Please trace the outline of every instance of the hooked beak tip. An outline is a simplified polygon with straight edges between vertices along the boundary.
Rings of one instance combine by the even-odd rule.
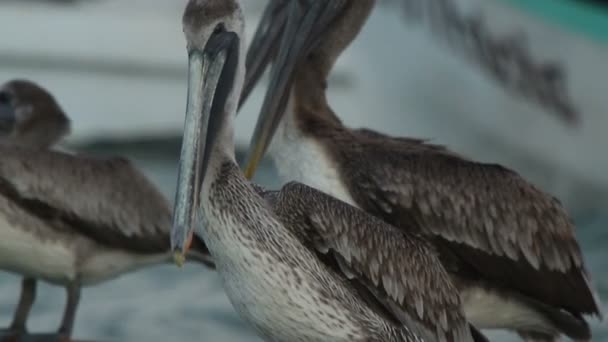
[[[255,172],[255,167],[253,162],[250,162],[247,166],[244,173],[245,173],[245,177],[250,180],[254,176]]]
[[[192,245],[194,237],[194,233],[191,231],[188,235],[186,242],[183,247],[175,247],[173,257],[174,261],[177,266],[181,268],[184,264],[186,260],[186,255]]]
[[[254,142],[252,142],[252,150],[244,171],[245,176],[248,180],[252,179],[262,157],[265,152],[263,146],[263,142],[259,141],[260,139],[254,138]]]
[[[182,251],[178,251],[180,250],[176,251],[175,250],[173,257],[175,264],[180,268],[182,268],[185,262],[186,258],[185,253]]]

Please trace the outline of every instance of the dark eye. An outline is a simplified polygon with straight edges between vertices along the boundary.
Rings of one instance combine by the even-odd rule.
[[[226,30],[224,23],[218,23],[214,29],[213,34],[222,33],[220,32],[225,32]]]
[[[5,91],[0,91],[0,104],[2,104],[6,105],[10,104],[10,95]]]

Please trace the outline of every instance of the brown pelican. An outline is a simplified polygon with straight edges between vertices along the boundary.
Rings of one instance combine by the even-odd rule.
[[[183,16],[183,26],[188,48],[189,64],[188,98],[175,204],[172,244],[177,264],[181,263],[194,230],[194,220],[198,217],[203,224],[196,231],[208,246],[228,296],[236,310],[268,341],[467,341],[484,340],[484,336],[468,325],[461,310],[459,296],[428,241],[414,234],[405,233],[351,206],[303,184],[291,183],[276,192],[267,192],[246,180],[235,160],[233,123],[245,73],[245,63],[242,57],[244,21],[239,5],[235,0],[189,0]]]
[[[337,57],[358,33],[374,4],[372,0],[342,1],[311,1],[292,1],[285,5],[274,3],[261,23],[249,52],[248,61],[251,66],[245,84],[250,88],[269,60],[275,58],[270,83],[252,141],[246,176],[250,178],[268,146],[279,172],[287,179],[299,181],[361,208],[408,232],[419,232],[432,239],[441,256],[442,261],[460,290],[466,316],[477,327],[515,330],[525,339],[552,341],[561,334],[583,340],[591,338],[590,328],[581,315],[594,314],[601,318],[600,306],[592,290],[572,222],[558,200],[531,185],[514,172],[499,165],[479,163],[459,156],[443,148],[416,139],[391,137],[366,129],[352,129],[345,127],[331,109],[325,97],[326,79]],[[272,46],[268,41],[280,42],[276,53],[268,53],[261,47]]]
[[[10,81],[0,88],[0,126],[2,130],[0,137],[0,227],[0,269],[24,276],[21,295],[11,326],[4,335],[26,335],[26,322],[36,294],[37,279],[65,287],[67,292],[67,301],[62,321],[56,337],[70,337],[82,286],[90,286],[142,267],[172,260],[168,235],[171,223],[171,210],[165,198],[128,160],[122,158],[100,159],[63,153],[46,149],[69,131],[69,120],[52,96],[46,91],[30,81]],[[204,263],[210,263],[206,246],[196,238],[193,242],[193,258]]]

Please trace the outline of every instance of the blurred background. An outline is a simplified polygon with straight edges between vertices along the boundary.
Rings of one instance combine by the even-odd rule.
[[[391,134],[429,138],[473,159],[501,163],[521,173],[529,180],[562,200],[577,223],[579,237],[595,284],[604,299],[608,297],[608,157],[608,93],[608,9],[604,0],[452,0],[462,17],[482,18],[489,36],[517,40],[536,62],[557,65],[563,78],[559,89],[580,116],[577,126],[569,125],[550,108],[518,95],[518,91],[501,86],[468,49],[466,39],[457,40],[433,26],[432,12],[419,9],[424,0],[381,0],[361,34],[339,60],[329,84],[330,102],[344,122],[353,127],[365,126]],[[132,160],[173,200],[186,96],[186,54],[180,19],[186,0],[0,0],[0,84],[12,78],[27,78],[49,89],[72,119],[73,131],[66,143],[67,148],[99,155],[124,155]],[[85,288],[75,329],[75,337],[122,341],[259,341],[234,312],[215,274],[193,264],[180,271],[170,264],[133,273],[94,288]],[[55,329],[60,319],[65,298],[61,289],[42,285],[29,325],[34,332]],[[238,155],[243,158],[258,113],[265,84],[265,78],[239,115],[236,126]],[[9,325],[21,282],[16,276],[0,273],[0,325]],[[263,0],[244,0],[249,39],[267,1]],[[281,185],[270,161],[258,172],[257,181],[272,188]],[[607,326],[594,321],[596,341],[608,341]],[[515,341],[509,334],[489,333],[497,341]]]

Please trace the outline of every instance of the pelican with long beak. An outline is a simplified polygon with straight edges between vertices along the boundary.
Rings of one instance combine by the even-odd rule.
[[[325,93],[328,76],[338,56],[358,34],[375,2],[371,0],[349,0],[337,1],[273,1],[254,37],[247,59],[250,66],[245,83],[249,92],[268,63],[274,59],[269,85],[252,140],[245,175],[251,179],[260,160],[268,149],[281,175],[287,180],[297,180],[360,208],[407,233],[420,233],[432,241],[452,279],[460,291],[465,313],[470,322],[480,328],[510,329],[518,332],[525,340],[554,341],[562,334],[578,340],[590,340],[591,331],[583,315],[601,315],[600,305],[592,288],[572,222],[558,200],[538,189],[513,171],[498,165],[481,163],[466,159],[440,146],[432,145],[418,139],[393,137],[369,130],[346,128],[329,106]]]
[[[233,123],[245,73],[242,12],[235,0],[190,0],[183,16],[183,26],[188,47],[189,65],[187,106],[175,204],[172,243],[177,265],[184,261],[189,242],[195,236],[200,236],[208,247],[229,298],[238,313],[268,341],[485,341],[484,337],[466,322],[461,309],[459,296],[428,241],[413,234],[405,233],[351,206],[303,184],[291,183],[276,192],[267,191],[249,182],[241,172],[235,160]]]
[[[82,287],[95,285],[143,267],[172,261],[169,234],[171,227],[171,208],[168,202],[151,182],[125,158],[104,159],[64,153],[50,149],[70,130],[70,120],[50,93],[35,83],[25,80],[14,80],[0,86],[0,269],[23,276],[21,295],[10,327],[0,332],[0,341],[6,337],[23,338],[28,337],[43,341],[67,340],[71,336]],[[67,298],[62,320],[56,334],[27,333],[26,323],[35,299],[38,280],[65,287]],[[207,249],[199,239],[194,239],[191,254],[193,260],[212,266]]]

